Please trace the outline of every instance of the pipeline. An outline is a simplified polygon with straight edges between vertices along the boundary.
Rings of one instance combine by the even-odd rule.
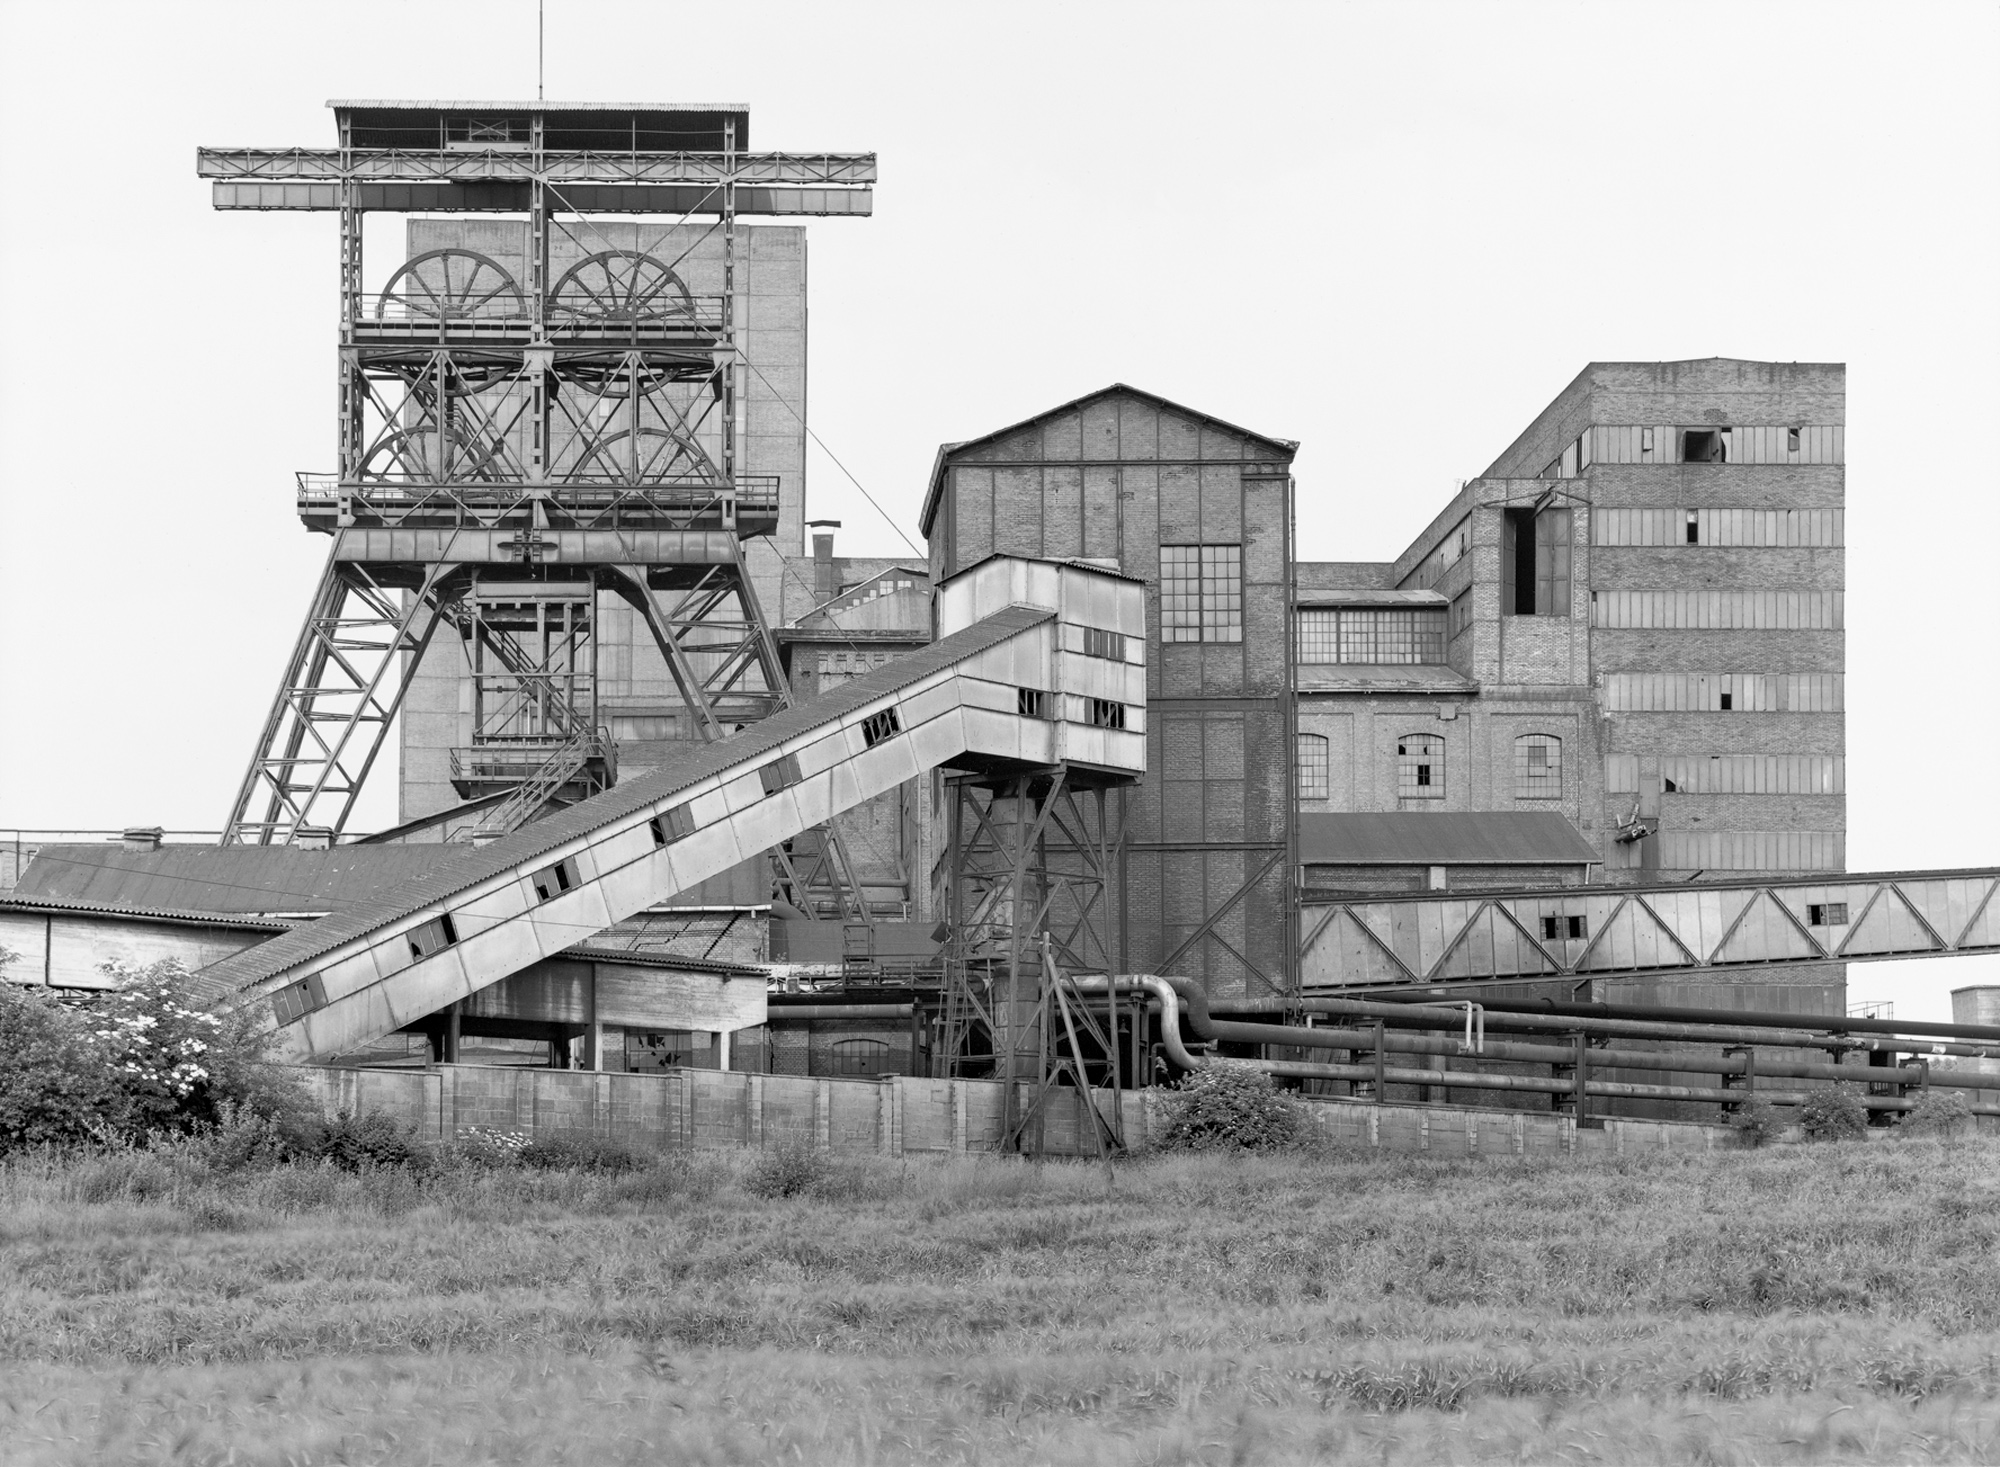
[[[1504,998],[1484,1005],[1490,1009],[1519,1013],[1569,1017],[1630,1018],[1642,1015],[1667,1021],[1693,1023],[1725,1022],[1715,1016],[1726,1015],[1728,1020],[1766,1028],[1825,1031],[2000,1041],[2000,1026],[1952,1024],[1824,1015],[1803,1015],[1778,1011],[1727,1010],[1645,1005],[1627,1005],[1534,998]],[[1390,1002],[1422,1002],[1435,1000],[1413,995],[1410,999]]]
[[[1080,976],[1076,985],[1084,992],[1108,992],[1112,983],[1148,992],[1160,1004],[1162,1042],[1170,1061],[1183,1070],[1205,1069],[1209,1059],[1190,1053],[1179,1035],[1179,1020],[1184,1005],[1190,1028],[1203,1039],[1322,1048],[1355,1049],[1354,1039],[1389,1048],[1386,1023],[1379,1034],[1217,1021],[1211,1016],[1206,995],[1189,980],[1151,975],[1120,975],[1114,979]],[[1578,1088],[1575,1079],[1392,1067],[1381,1064],[1325,1064],[1286,1060],[1250,1059],[1232,1061],[1281,1077],[1406,1084],[1451,1089],[1477,1089],[1574,1095]],[[1804,1103],[1803,1093],[1594,1080],[1586,1074],[1582,1087],[1586,1097],[1675,1100],[1722,1104],[1740,1103],[1753,1097],[1788,1106]],[[1670,1057],[1655,1052],[1591,1050],[1586,1058],[1609,1067],[1708,1071],[1708,1064],[1667,1063]],[[1911,1083],[1906,1069],[1798,1065],[1801,1070],[1843,1071],[1832,1078],[1878,1083]],[[1507,1050],[1535,1052],[1517,1056],[1526,1063],[1572,1063],[1575,1051],[1546,1046],[1507,1045]],[[1898,1097],[1866,1096],[1863,1101],[1870,1110],[1905,1111],[1915,1103]],[[1437,1007],[1428,1023],[1431,1028],[1447,1015],[1454,1022],[1462,1010]],[[1973,1105],[1971,1114],[2000,1116],[2000,1105]],[[1987,1087],[1995,1077],[1962,1075],[1954,1077]],[[1437,1048],[1415,1052],[1454,1052],[1450,1041],[1428,1041]],[[1423,1042],[1397,1035],[1401,1046],[1415,1047]],[[1487,1052],[1497,1059],[1516,1059],[1489,1046]],[[1395,1006],[1408,1023],[1413,1019],[1408,1006]],[[1950,1083],[1943,1075],[1932,1074],[1931,1083]],[[1818,1078],[1810,1074],[1785,1078]]]
[[[1833,1052],[1902,1053],[2000,1059],[2000,1046],[1920,1040],[1815,1035],[1797,1030],[1686,1022],[1656,1022],[1619,1018],[1560,1018],[1503,1009],[1477,999],[1489,1030],[1526,1033],[1575,1032],[1620,1038],[1797,1049],[1816,1048]],[[1214,1012],[1268,1014],[1306,1012],[1372,1018],[1403,1028],[1439,1028],[1435,1014],[1462,1015],[1465,1006],[1436,999],[1414,1002],[1336,998],[1309,998],[1301,1000],[1223,1000],[1212,1003]]]

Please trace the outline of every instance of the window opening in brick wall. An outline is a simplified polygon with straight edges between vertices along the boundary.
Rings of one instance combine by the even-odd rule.
[[[573,858],[567,858],[537,872],[532,876],[531,881],[539,901],[546,902],[580,884],[578,868]]]
[[[863,1076],[878,1075],[890,1069],[890,1045],[885,1041],[868,1038],[856,1038],[837,1041],[831,1046],[832,1073],[837,1076]]]
[[[902,731],[898,714],[894,706],[864,718],[862,728],[865,747],[873,747],[879,743],[896,735]]]
[[[1440,735],[1412,734],[1401,737],[1397,744],[1398,766],[1398,798],[1444,798],[1444,740]]]
[[[1323,801],[1330,798],[1330,745],[1328,737],[1301,732],[1297,739],[1298,796],[1300,800]]]
[[[1561,759],[1561,740],[1554,736],[1542,734],[1526,734],[1515,738],[1515,792],[1518,799],[1560,799],[1562,792]]]
[[[1382,664],[1395,665],[1440,664],[1445,661],[1446,619],[1445,609],[1306,608],[1299,613],[1299,662],[1309,665],[1344,664]]]
[[[1023,688],[1017,690],[1017,715],[1028,718],[1044,719],[1048,716],[1046,711],[1047,695],[1043,690]]]
[[[1801,450],[1801,429],[1797,427],[1787,428],[1787,452],[1796,453]]]
[[[1091,726],[1110,729],[1124,729],[1126,725],[1126,706],[1118,701],[1093,698],[1088,700],[1088,722]]]
[[[456,943],[458,938],[453,920],[449,914],[444,914],[413,929],[406,936],[413,960],[420,960]]]
[[[1719,710],[1724,711],[1731,711],[1733,707],[1733,694],[1728,691],[1724,691],[1719,694]]]
[[[1692,545],[1700,543],[1700,525],[1699,512],[1695,510],[1687,510],[1685,517],[1685,543]]]
[[[1845,925],[1849,920],[1847,903],[1816,903],[1808,904],[1808,925],[1816,927],[1839,925]]]
[[[1530,509],[1505,510],[1502,563],[1502,606],[1506,614],[1564,616],[1570,615],[1572,558],[1572,510],[1553,506],[1537,513]]]
[[[1242,638],[1241,545],[1161,545],[1160,593],[1162,640],[1166,642],[1240,642]]]
[[[1684,429],[1681,434],[1682,446],[1681,461],[1685,463],[1722,463],[1728,460],[1728,430],[1700,429]]]

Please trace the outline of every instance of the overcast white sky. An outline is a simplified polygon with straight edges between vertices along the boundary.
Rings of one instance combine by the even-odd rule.
[[[878,151],[875,217],[811,223],[811,417],[816,429],[909,537],[933,450],[1119,379],[1303,446],[1298,461],[1302,554],[1335,560],[1390,557],[1589,360],[1723,356],[1848,362],[1849,862],[1857,870],[2000,863],[1995,462],[2000,14],[1991,4],[824,4],[630,4],[548,0],[546,86],[550,99],[742,102],[758,149]],[[0,3],[0,826],[216,828],[234,790],[326,550],[292,516],[292,471],[331,463],[335,230],[329,215],[216,215],[192,169],[196,145],[330,144],[329,97],[497,98],[535,93],[535,0]],[[1950,985],[1995,979],[1993,966],[1959,962],[1852,967],[1853,998],[1894,997],[1904,1015],[1944,1014]],[[845,520],[844,551],[902,554],[902,539],[815,449],[810,511]]]

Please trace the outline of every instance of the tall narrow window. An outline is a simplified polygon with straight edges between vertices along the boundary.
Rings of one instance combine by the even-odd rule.
[[[1428,734],[1410,734],[1400,738],[1397,745],[1398,765],[1398,797],[1402,799],[1444,798],[1444,741],[1441,736]]]
[[[1801,429],[1797,427],[1791,427],[1786,430],[1787,436],[1787,450],[1790,454],[1799,452],[1801,447]]]
[[[1561,740],[1553,736],[1541,734],[1526,734],[1515,739],[1515,794],[1518,799],[1560,799],[1562,792],[1561,763]]]
[[[1571,605],[1572,511],[1566,507],[1549,507],[1537,513],[1528,509],[1510,509],[1505,512],[1502,563],[1502,609],[1513,615],[1570,616]]]
[[[1685,512],[1685,543],[1692,545],[1700,543],[1700,511],[1691,509]]]
[[[1242,638],[1242,582],[1240,545],[1161,545],[1160,597],[1163,642],[1240,642]]]
[[[1301,801],[1323,801],[1330,798],[1330,746],[1327,737],[1302,732],[1297,739],[1298,796]]]

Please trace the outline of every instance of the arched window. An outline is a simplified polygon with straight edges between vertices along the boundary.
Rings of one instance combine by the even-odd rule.
[[[1399,738],[1397,745],[1398,765],[1398,797],[1404,799],[1444,798],[1445,789],[1445,746],[1442,736],[1428,734],[1409,734]]]
[[[836,1041],[832,1047],[832,1070],[834,1075],[869,1076],[881,1074],[888,1068],[890,1047],[885,1041],[865,1038]]]
[[[1527,734],[1516,737],[1514,744],[1515,795],[1519,799],[1560,799],[1562,795],[1561,742],[1559,738],[1544,734]]]
[[[1329,741],[1325,736],[1302,733],[1297,736],[1297,758],[1298,798],[1302,801],[1324,801],[1330,798],[1330,764]]]

